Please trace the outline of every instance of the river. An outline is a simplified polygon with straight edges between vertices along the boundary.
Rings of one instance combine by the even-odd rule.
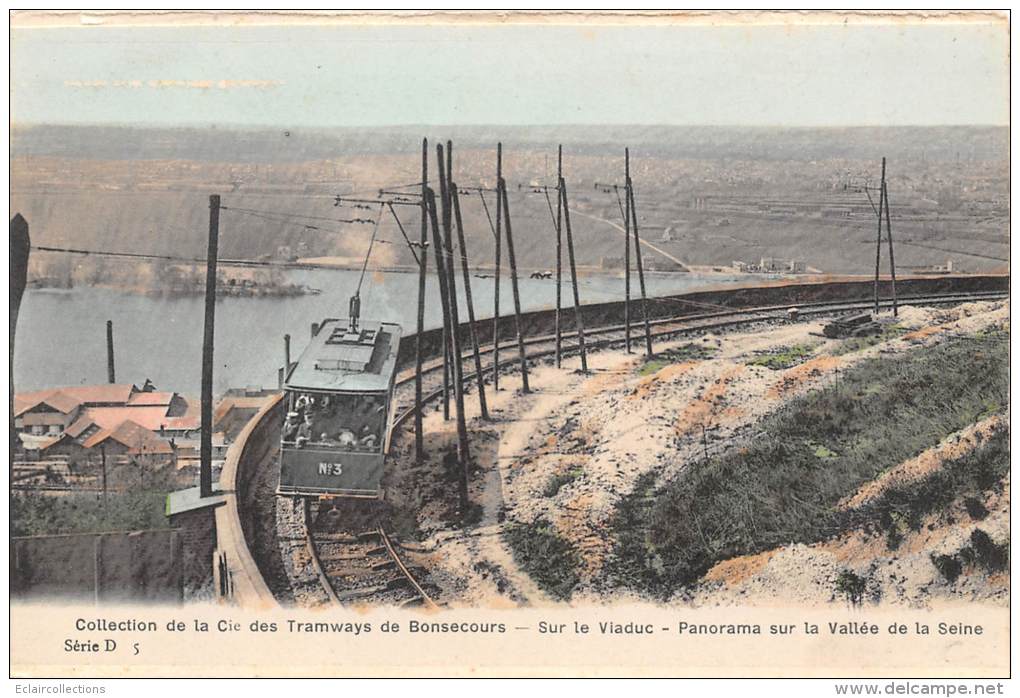
[[[159,297],[102,288],[79,287],[70,290],[29,289],[24,296],[19,317],[14,364],[14,383],[18,393],[64,385],[105,383],[106,379],[105,321],[113,320],[117,381],[140,384],[149,377],[158,388],[196,396],[200,392],[203,297]],[[219,394],[232,387],[258,386],[275,387],[277,370],[283,363],[283,334],[290,333],[294,359],[303,351],[313,322],[347,314],[348,299],[357,288],[359,272],[343,270],[297,270],[288,273],[289,280],[322,290],[322,294],[282,298],[221,298],[216,306],[214,391]],[[410,333],[416,325],[417,274],[369,272],[362,287],[362,318],[397,321]],[[718,274],[649,274],[646,279],[649,295],[666,295],[742,281],[748,278]],[[623,275],[586,275],[578,281],[582,304],[623,299]],[[555,307],[555,280],[520,279],[522,311]],[[477,317],[493,316],[493,279],[471,278]],[[429,275],[425,327],[436,327],[442,323],[435,275]],[[503,276],[500,286],[501,315],[513,313],[510,278]],[[569,280],[562,289],[564,308],[573,307]],[[461,296],[461,322],[468,318]],[[636,274],[632,281],[632,294],[638,295]],[[458,273],[458,291],[462,296],[461,277]]]

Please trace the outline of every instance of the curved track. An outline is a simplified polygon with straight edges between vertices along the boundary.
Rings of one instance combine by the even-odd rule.
[[[773,322],[787,319],[790,309],[797,309],[799,317],[857,312],[873,309],[874,301],[816,302],[718,311],[650,321],[652,340],[664,340],[690,332],[700,332],[759,322]],[[414,369],[402,371],[396,382],[394,400],[398,406],[393,428],[401,427],[414,413]],[[994,300],[1007,297],[1006,292],[984,292],[977,293],[899,298],[899,305],[933,305],[952,304],[980,300]],[[626,342],[626,326],[622,324],[585,330],[585,344],[588,351],[621,345]],[[441,358],[429,361],[423,365],[423,402],[428,403],[442,396],[442,375],[443,363]],[[555,335],[544,335],[524,339],[528,361],[555,356]],[[500,347],[506,350],[505,358],[500,359],[500,372],[513,370],[520,362],[514,350],[515,340],[500,341]],[[462,356],[467,387],[477,383],[472,351],[465,351]],[[567,356],[578,352],[577,332],[563,332],[561,354]],[[631,342],[637,351],[643,352],[643,322],[634,320],[631,324]],[[486,380],[491,376],[493,348],[491,344],[479,348]],[[892,304],[882,301],[881,306],[888,309]],[[564,308],[564,314],[572,312],[572,308]]]
[[[291,564],[289,572],[296,600],[317,604],[350,605],[421,605],[436,607],[437,603],[416,579],[419,569],[414,566],[408,567],[401,555],[409,552],[395,545],[383,528],[350,507],[372,506],[368,503],[334,505],[326,500],[304,500],[302,513],[295,499],[295,505],[288,514],[284,506],[277,507],[277,523],[281,541],[289,541],[292,557],[298,544],[304,549],[298,556],[302,564]],[[851,302],[823,302],[716,311],[650,321],[653,339],[660,341],[684,335],[739,326],[788,320],[788,311],[796,307],[799,318],[821,315],[834,315],[869,310],[875,306],[872,300]],[[413,369],[400,372],[393,401],[398,405],[393,429],[401,429],[414,413],[414,373]],[[901,298],[900,305],[943,305],[982,300],[996,300],[1009,296],[1004,291]],[[616,325],[585,330],[585,343],[589,351],[625,344],[625,325]],[[423,365],[423,405],[442,397],[443,363],[439,357]],[[525,338],[526,356],[529,361],[555,356],[555,335]],[[579,351],[576,332],[562,334],[562,355],[570,355]],[[477,384],[472,353],[468,351],[460,357],[465,364],[465,380]],[[643,321],[631,323],[631,340],[639,352],[643,346]],[[493,346],[480,347],[486,379],[491,377]],[[511,356],[500,361],[499,371],[513,371],[519,362],[515,352],[506,351]],[[360,517],[365,518],[360,531],[350,531],[350,520]],[[513,342],[509,340],[499,346],[510,348]]]
[[[338,605],[358,604],[371,605],[424,605],[433,609],[438,605],[417,581],[401,557],[386,531],[381,527],[354,534],[335,530],[330,519],[340,519],[340,510],[320,507],[318,511],[310,499],[304,499],[304,514],[307,546],[317,575],[331,602]]]

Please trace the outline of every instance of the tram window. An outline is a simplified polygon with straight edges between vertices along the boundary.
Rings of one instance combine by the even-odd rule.
[[[288,412],[283,427],[283,442],[298,447],[324,447],[344,450],[377,452],[381,450],[385,425],[386,409],[385,395],[365,394],[352,396],[299,393],[292,397],[291,408]]]

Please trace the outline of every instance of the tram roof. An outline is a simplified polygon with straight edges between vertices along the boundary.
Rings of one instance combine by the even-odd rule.
[[[362,319],[357,333],[348,332],[349,322],[346,318],[331,318],[324,321],[298,360],[285,385],[287,390],[313,390],[347,392],[372,392],[387,391],[396,366],[397,353],[402,332],[400,325]]]

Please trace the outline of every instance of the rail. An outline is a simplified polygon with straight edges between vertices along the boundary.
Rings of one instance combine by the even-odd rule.
[[[316,578],[332,605],[342,606],[349,600],[356,600],[382,592],[391,592],[395,582],[401,579],[410,585],[416,595],[402,601],[401,605],[418,602],[433,610],[440,607],[420,584],[401,558],[388,534],[381,526],[354,536],[347,536],[339,540],[316,540],[312,500],[305,498],[303,515],[305,543]],[[320,543],[329,545],[338,544],[347,546],[345,552],[334,558],[338,560],[368,559],[382,551],[388,556],[389,562],[369,563],[368,568],[375,571],[388,569],[391,562],[401,576],[397,578],[383,579],[381,585],[349,589],[338,591],[337,586],[340,582],[335,580],[343,576],[343,570],[333,576],[328,572],[319,549]],[[376,537],[382,542],[383,547],[365,548],[365,541]]]
[[[228,453],[220,480],[228,502],[217,511],[218,548],[226,553],[237,599],[244,604],[277,605],[252,554],[249,526],[243,524],[253,516],[249,486],[260,468],[270,467],[275,460],[267,459],[275,444],[268,443],[266,437],[282,403],[282,395],[269,401],[246,426]],[[775,319],[794,306],[805,316],[872,308],[874,299],[857,294],[856,298],[846,298],[846,282],[838,282],[832,291],[833,299],[763,306],[759,301],[773,299],[769,294],[757,294],[746,288],[730,289],[729,293],[746,301],[728,310],[661,316],[651,321],[655,336],[661,338],[684,333]],[[967,300],[1000,298],[1008,294],[1008,277],[943,277],[936,279],[921,279],[925,284],[900,284],[923,293],[901,296],[900,303],[959,303]],[[344,603],[344,598],[334,589],[314,541],[310,511],[306,508],[306,532],[313,567],[332,603]],[[379,536],[393,563],[425,604],[433,608],[435,604],[404,564],[385,531],[380,529],[366,533]],[[585,331],[592,348],[623,343],[623,324],[608,322]],[[554,355],[555,349],[545,346],[555,339],[550,333],[532,332],[526,341],[529,360]],[[425,370],[433,379],[442,369],[442,362],[426,342],[426,355],[430,361]],[[811,296],[815,299],[826,296],[828,292],[821,283],[811,288]],[[413,406],[398,412],[395,426],[401,425],[413,412]],[[500,361],[500,369],[512,370],[518,359],[513,356]],[[423,397],[427,403],[439,397],[443,391],[430,388]],[[667,300],[677,308],[692,302],[678,295]],[[398,379],[398,387],[413,384],[413,374],[405,374]],[[564,341],[564,353],[577,351],[577,346]],[[576,333],[566,327],[562,336],[569,341]],[[479,327],[491,327],[491,319],[476,322]],[[464,352],[461,361],[470,361],[472,353]],[[697,301],[688,307],[706,306],[708,302]],[[401,343],[401,354],[414,345]],[[531,323],[531,330],[541,329],[542,323]],[[635,317],[634,326],[641,330],[642,321]],[[487,342],[484,352],[491,355],[491,342]],[[855,291],[861,291],[861,283],[852,283]],[[465,379],[475,378],[465,371]],[[658,304],[649,299],[649,306]]]
[[[652,338],[661,340],[686,332],[712,330],[755,322],[782,319],[787,311],[797,308],[800,317],[871,309],[875,305],[873,300],[850,302],[834,302],[828,301],[755,307],[686,315],[679,318],[664,318],[650,322]],[[999,299],[1007,294],[999,291],[981,292],[927,296],[909,296],[899,299],[899,304],[918,304],[931,305],[963,302],[968,300]],[[624,324],[585,329],[586,347],[590,350],[625,343]],[[554,334],[527,338],[524,346],[533,348],[525,354],[528,361],[555,355]],[[567,343],[577,338],[577,332],[565,330],[562,334],[563,343],[560,351],[565,356],[577,353],[580,346]],[[414,406],[401,409],[395,416],[394,428],[402,426],[415,412]],[[499,361],[500,370],[512,370],[519,360],[513,351]],[[438,373],[442,368],[442,361],[431,361],[423,370],[423,375]],[[442,395],[442,387],[423,393],[423,403],[428,403]],[[413,384],[414,375],[401,376],[397,383],[398,390]],[[464,381],[475,381],[477,374],[465,368]],[[485,356],[492,354],[492,345],[480,347],[480,353]],[[642,321],[636,320],[631,325],[632,332],[641,330]],[[460,358],[467,363],[472,357],[471,352],[464,352]],[[880,301],[880,307],[891,308],[891,301]],[[491,362],[482,369],[487,372],[492,370]],[[546,349],[533,349],[541,345],[547,345]]]
[[[420,596],[423,603],[430,608],[435,609],[439,606],[425,591],[409,571],[397,553],[388,535],[382,527],[379,527],[378,533],[390,556],[394,561],[402,573]]]

